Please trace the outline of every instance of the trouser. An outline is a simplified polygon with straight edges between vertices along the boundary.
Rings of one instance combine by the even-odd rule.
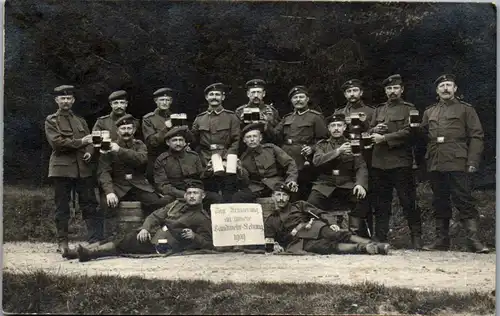
[[[453,200],[453,203],[459,211],[459,216],[460,220],[475,219],[478,217],[478,212],[475,206],[475,200],[471,194],[471,184],[469,175],[467,173],[458,171],[444,172],[432,171],[430,174],[430,180],[433,192],[433,204],[435,211],[435,218],[442,219],[450,219],[452,216],[452,210],[450,196]]]
[[[97,200],[95,195],[93,183],[93,177],[79,178],[53,177],[54,184],[55,200],[56,209],[55,214],[55,221],[58,241],[65,241],[68,237],[68,233],[70,214],[70,209],[71,191],[78,193],[78,201],[82,214],[82,218],[85,220],[87,229],[87,242],[92,243],[103,239],[103,224],[104,218],[103,211],[98,206]]]
[[[393,196],[393,189],[396,189],[402,208],[412,235],[417,236],[421,236],[421,222],[420,209],[416,207],[416,190],[412,168],[410,167],[400,167],[402,168],[387,169],[385,170],[376,168],[372,168],[373,184],[373,194],[375,205],[375,234],[378,241],[383,242],[387,241]]]
[[[299,200],[307,200],[313,186],[313,182],[317,179],[318,174],[314,167],[311,165],[309,166],[304,166],[298,173],[298,177],[297,182],[299,187],[297,192],[291,194],[291,203]]]
[[[128,232],[123,238],[121,238],[113,241],[116,247],[118,253],[142,254],[151,254],[156,253],[155,246],[148,240],[144,242],[140,242],[137,238],[138,231]]]
[[[264,197],[268,197],[272,195],[272,190],[266,187],[265,189],[259,191],[253,192],[248,188],[246,188],[242,189],[235,193],[233,195],[230,202],[233,203],[255,203],[256,199],[259,198]]]
[[[222,176],[214,176],[210,178],[204,180],[205,190],[218,193],[220,191],[222,194],[222,200],[224,203],[228,203],[231,201],[232,197],[238,190],[241,186],[240,181],[235,174],[225,174]]]
[[[355,217],[366,219],[368,212],[368,201],[366,198],[362,199],[359,199],[353,194],[351,189],[337,188],[328,196],[326,196],[318,191],[312,190],[307,200],[311,204],[323,210],[327,211],[332,209],[347,208],[350,210],[349,215]]]
[[[345,230],[338,231],[334,231],[328,226],[324,226],[320,231],[319,238],[315,240],[304,240],[304,251],[311,252],[321,254],[330,254],[339,253],[338,248],[339,244],[346,243],[351,243],[350,239],[352,235],[349,231]],[[369,242],[369,240],[366,241]]]

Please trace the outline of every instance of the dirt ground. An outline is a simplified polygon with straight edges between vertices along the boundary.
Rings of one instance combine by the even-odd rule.
[[[121,276],[138,276],[150,279],[156,278],[167,279],[202,279],[217,282],[229,281],[238,282],[276,281],[287,282],[311,282],[351,284],[366,281],[381,283],[387,286],[397,286],[420,290],[447,290],[459,292],[467,292],[473,290],[489,292],[495,289],[495,253],[486,255],[457,252],[418,252],[407,250],[394,250],[387,256],[353,255],[301,256],[288,256],[229,253],[182,256],[175,256],[164,258],[128,258],[112,257],[81,263],[76,260],[65,260],[56,251],[56,245],[47,243],[7,243],[3,245],[3,270],[15,273],[29,272],[38,269],[57,274],[85,274],[92,275],[101,274]]]

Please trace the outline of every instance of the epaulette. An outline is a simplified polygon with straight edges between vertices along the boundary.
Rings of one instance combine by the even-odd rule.
[[[316,145],[323,143],[325,143],[329,140],[326,138],[324,139],[322,139],[317,142]]]
[[[223,111],[223,112],[227,112],[232,114],[236,113],[234,111],[230,110],[224,108]]]
[[[56,118],[57,114],[55,113],[51,114],[46,117],[46,120],[51,120],[55,118]]]
[[[135,139],[133,140],[135,144],[143,144],[143,142],[142,141],[138,139]]]
[[[152,112],[150,112],[146,114],[142,117],[144,118],[147,118],[152,116],[156,113]]]
[[[236,112],[237,111],[241,109],[244,109],[246,105],[247,104],[244,104],[236,108]]]
[[[167,151],[164,152],[159,155],[155,160],[155,161],[158,160],[162,160],[167,157],[171,155],[170,153],[171,152],[167,150]]]
[[[271,143],[265,143],[260,145],[262,146],[260,147],[268,148],[272,148],[277,145],[275,145]]]
[[[415,107],[415,105],[409,102],[403,101],[404,104],[411,107]]]
[[[384,103],[377,104],[374,108],[378,108],[387,104],[386,102],[382,102]]]
[[[435,104],[432,104],[426,107],[425,110],[429,109],[437,105],[437,103],[433,103]]]
[[[310,109],[309,112],[322,116],[323,114],[320,112],[316,110]]]
[[[460,103],[470,107],[472,107],[474,106],[466,102],[459,99],[458,99]]]
[[[197,155],[199,154],[188,146],[186,146],[185,151],[185,152],[190,153]]]
[[[202,112],[196,115],[198,116],[196,117],[201,116],[207,113],[209,111],[205,111],[203,112]]]
[[[110,115],[110,114],[106,115],[105,115],[98,118],[99,119],[105,119],[111,116]]]
[[[289,113],[284,115],[283,118],[287,117],[293,114],[295,112],[291,112]]]

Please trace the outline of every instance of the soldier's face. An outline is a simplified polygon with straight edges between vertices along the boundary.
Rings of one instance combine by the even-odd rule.
[[[173,102],[173,98],[170,96],[160,96],[162,97],[155,98],[155,102],[157,105],[158,109],[163,110],[168,110]]]
[[[436,89],[437,94],[438,94],[440,99],[446,100],[453,99],[455,94],[457,90],[457,87],[453,81],[444,81],[440,83],[439,83]]]
[[[258,130],[252,130],[254,131],[250,131],[245,134],[243,140],[246,145],[250,148],[254,148],[260,145],[262,138],[261,132]]]
[[[302,93],[298,93],[294,95],[293,95],[291,99],[291,102],[295,109],[299,110],[304,108],[307,106],[309,99],[306,94]]]
[[[354,103],[360,100],[362,95],[363,95],[363,91],[358,87],[353,87],[345,90],[344,95],[348,102]]]
[[[389,86],[386,86],[385,88],[385,92],[389,100],[393,100],[396,99],[401,98],[404,88],[400,85],[393,85]]]
[[[265,96],[265,92],[263,88],[250,88],[247,92],[247,96],[249,99],[251,103],[260,104]]]
[[[205,196],[204,190],[197,188],[187,188],[187,189],[184,195],[184,199],[185,199],[187,204],[190,205],[197,205],[201,204]]]
[[[74,102],[75,102],[75,98],[73,96],[69,95],[65,96],[59,96],[55,97],[55,101],[58,105],[59,109],[66,111],[71,109]]]
[[[110,103],[112,110],[112,112],[117,114],[119,115],[123,115],[125,112],[128,105],[128,101],[126,100],[114,100]]]
[[[283,208],[289,203],[290,197],[288,193],[279,191],[274,191],[272,196],[275,203],[278,208]]]
[[[117,132],[120,138],[126,141],[130,140],[135,131],[134,124],[126,124],[118,127]]]
[[[170,148],[174,151],[180,152],[179,151],[183,150],[186,145],[186,141],[185,141],[184,137],[180,136],[175,136],[171,138],[170,138],[167,143]]]
[[[332,136],[332,137],[337,138],[341,137],[344,133],[346,129],[347,125],[343,122],[339,121],[340,122],[333,122],[329,123],[328,127],[329,131]]]
[[[211,107],[217,107],[222,104],[223,100],[225,99],[225,95],[220,91],[211,91],[206,94],[206,99]]]

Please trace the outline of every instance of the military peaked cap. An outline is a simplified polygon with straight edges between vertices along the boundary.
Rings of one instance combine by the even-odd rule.
[[[110,102],[116,100],[127,100],[127,92],[123,90],[117,90],[119,91],[115,91],[109,95],[108,99]]]
[[[451,81],[455,83],[455,76],[451,74],[444,74],[440,76],[434,82],[436,86],[440,84],[442,82],[447,81]]]
[[[266,83],[264,80],[260,79],[253,79],[248,81],[247,81],[245,85],[247,89],[254,88],[265,88]]]
[[[291,194],[291,190],[288,187],[284,182],[278,182],[274,185],[273,190],[273,191],[278,192],[284,192],[288,194]]]
[[[135,118],[130,114],[125,114],[116,121],[115,124],[118,127],[123,125],[127,125],[132,124],[135,126]]]
[[[74,95],[74,86],[70,85],[62,85],[55,88],[54,89],[53,93],[55,96],[59,96]]]
[[[247,133],[254,130],[259,130],[262,134],[264,130],[264,124],[262,123],[251,123],[247,125],[241,130],[241,132],[243,136]]]
[[[345,90],[349,88],[358,87],[361,89],[362,89],[362,81],[358,79],[351,79],[347,81],[341,86],[341,89],[345,91]]]
[[[195,188],[204,190],[204,185],[202,181],[200,180],[192,179],[188,179],[183,182],[185,182],[185,186],[186,190],[190,188]]]
[[[309,94],[307,88],[304,86],[299,86],[301,85],[297,86],[296,86],[291,89],[288,94],[289,99],[296,94],[303,93],[307,95]]]
[[[329,124],[333,122],[338,122],[340,121],[345,123],[346,122],[346,118],[345,114],[341,113],[337,113],[339,114],[333,114],[330,116],[326,118],[326,123]]]
[[[205,88],[204,93],[206,94],[211,91],[219,91],[223,93],[227,92],[226,91],[226,85],[225,85],[222,83],[215,83],[210,85]]]
[[[163,96],[174,96],[174,90],[170,88],[160,88],[153,93],[153,97],[156,98]]]
[[[187,126],[178,126],[171,128],[165,135],[164,140],[167,141],[176,136],[180,136],[184,138],[187,143],[192,142],[194,138],[192,134],[189,130]]]
[[[402,77],[398,74],[394,74],[385,79],[382,84],[384,87],[394,85],[403,85]]]

